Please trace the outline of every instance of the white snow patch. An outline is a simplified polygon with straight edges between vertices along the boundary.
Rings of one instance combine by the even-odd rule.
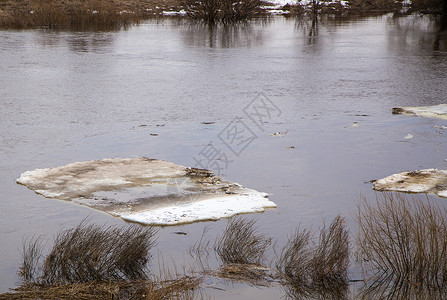
[[[163,15],[168,16],[183,16],[187,14],[185,10],[183,9],[179,11],[163,11]]]
[[[174,225],[184,223],[189,223],[197,221],[212,220],[217,220],[221,218],[230,217],[237,214],[259,212],[265,211],[265,208],[273,208],[277,205],[266,198],[265,194],[254,191],[252,193],[240,195],[230,195],[212,198],[205,200],[192,201],[186,204],[160,208],[153,210],[134,212],[122,212],[118,211],[112,213],[126,220],[136,222],[147,224],[170,225]]]

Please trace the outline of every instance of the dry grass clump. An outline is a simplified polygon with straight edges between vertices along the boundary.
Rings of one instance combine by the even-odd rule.
[[[358,209],[359,234],[358,239],[359,256],[366,272],[372,274],[365,288],[365,294],[380,295],[381,298],[447,299],[447,212],[427,199],[405,197],[403,194],[384,193],[376,199],[375,205],[370,204],[364,198]]]
[[[310,231],[306,230],[301,231],[297,230],[282,250],[278,261],[276,267],[285,284],[289,289],[288,293],[293,296],[314,294],[314,292],[321,294],[323,290],[346,291],[348,283],[347,270],[349,262],[349,239],[344,219],[338,215],[332,222],[329,228],[323,227],[320,231],[318,243],[311,243],[311,236]]]
[[[185,0],[180,4],[184,7],[188,17],[194,20],[202,21],[208,23],[216,23],[218,22],[227,23],[243,21],[253,17],[261,12],[260,5],[261,7],[262,1],[260,0]]]
[[[246,220],[237,217],[230,220],[228,223],[221,239],[216,240],[214,248],[216,252],[224,264],[246,264],[261,265],[264,259],[264,254],[267,248],[271,243],[271,239],[262,234],[258,233],[255,220]]]
[[[150,258],[150,250],[155,244],[155,238],[156,230],[151,227],[145,227],[134,225],[126,227],[107,227],[89,224],[84,220],[75,228],[62,231],[58,234],[50,253],[41,261],[41,243],[40,238],[34,241],[26,242],[24,246],[23,261],[19,274],[25,284],[30,283],[48,285],[79,283],[128,280],[141,280],[147,278],[147,270],[146,266]]]
[[[252,264],[236,264],[226,264],[222,266],[212,273],[213,275],[217,277],[234,281],[245,282],[252,284],[261,285],[268,285],[271,280],[272,282],[272,277],[270,273],[270,268],[264,266]]]
[[[125,281],[103,282],[95,282],[57,285],[26,285],[19,288],[13,293],[0,294],[0,299],[71,299],[82,300],[111,299],[109,300],[119,299],[123,300],[128,299],[148,299],[152,300],[165,299],[195,299],[197,290],[202,282],[201,277],[195,277],[185,276],[177,279],[156,282],[150,281]]]

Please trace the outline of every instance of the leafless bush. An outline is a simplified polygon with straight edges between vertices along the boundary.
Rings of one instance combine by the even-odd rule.
[[[388,0],[351,0],[347,3],[349,3],[351,10],[357,11],[378,10],[391,10],[398,9],[402,7],[402,1]]]
[[[411,2],[411,6],[412,10],[425,11],[423,12],[434,13],[432,12],[438,13],[442,12],[444,8],[447,4],[445,4],[445,1],[441,0],[414,0]]]
[[[208,23],[214,23],[221,22],[226,23],[244,21],[254,16],[258,13],[260,13],[261,0],[186,0],[181,3],[185,8],[188,17],[195,20],[199,20]]]
[[[216,252],[224,264],[230,264],[234,263],[239,264],[250,264],[261,265],[264,259],[264,254],[267,248],[271,243],[271,239],[266,237],[266,236],[257,232],[256,222],[253,220],[247,220],[237,217],[228,221],[228,223],[221,239],[217,240],[216,241],[214,248]]]
[[[359,234],[358,239],[359,257],[367,273],[373,274],[365,287],[365,294],[379,294],[381,298],[408,298],[429,299],[445,299],[447,295],[447,233],[446,210],[441,208],[426,198],[407,197],[402,194],[382,193],[376,200],[375,207],[364,199],[358,209]]]
[[[344,219],[338,215],[328,228],[324,227],[320,230],[320,234],[318,243],[311,243],[311,236],[310,231],[304,230],[297,230],[282,250],[278,261],[276,267],[285,284],[289,288],[288,292],[289,296],[293,297],[314,294],[314,293],[321,294],[331,290],[338,291],[342,294],[346,291],[348,283],[347,272],[349,261],[349,240]]]
[[[107,227],[90,224],[85,220],[75,228],[62,231],[58,234],[50,252],[44,259],[40,274],[34,274],[39,269],[36,265],[36,259],[41,251],[41,245],[39,239],[24,244],[24,256],[20,274],[23,281],[47,285],[75,283],[83,283],[95,281],[139,280],[147,278],[147,272],[146,265],[150,257],[149,251],[155,244],[155,238],[156,230],[151,227],[145,227],[134,225],[126,227]]]

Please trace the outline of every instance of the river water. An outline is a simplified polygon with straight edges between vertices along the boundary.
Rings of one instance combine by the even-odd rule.
[[[447,102],[447,35],[438,33],[437,22],[428,17],[383,15],[372,17],[336,19],[326,18],[313,27],[310,22],[279,17],[237,26],[206,27],[177,20],[150,21],[121,31],[84,32],[36,30],[0,31],[0,291],[4,292],[18,284],[17,270],[20,263],[22,239],[44,235],[51,242],[57,231],[77,225],[85,216],[99,224],[124,225],[123,220],[67,202],[44,198],[14,182],[23,171],[58,166],[72,162],[114,157],[152,157],[187,166],[197,166],[210,144],[228,158],[227,165],[217,160],[212,167],[225,178],[269,194],[278,207],[261,214],[245,215],[249,219],[256,219],[260,231],[274,238],[279,248],[296,227],[317,229],[339,214],[345,217],[354,242],[356,204],[362,194],[371,200],[376,196],[369,181],[399,172],[427,168],[447,169],[447,138],[446,121],[411,116],[391,115],[391,108],[398,106],[434,105]],[[193,264],[186,250],[199,239],[205,226],[210,240],[222,233],[227,220],[160,228],[157,248],[153,252],[155,268],[162,261],[180,268]],[[242,284],[222,286],[220,282],[207,282],[206,294],[219,299],[280,298],[284,293],[278,288],[255,288]],[[234,148],[223,137],[236,118],[248,129],[250,142]],[[271,108],[261,124],[253,123],[248,112],[260,98]],[[355,279],[357,275],[352,267],[350,278]],[[442,206],[447,200],[435,198]],[[179,230],[188,235],[176,235]],[[404,139],[410,133],[414,138]]]

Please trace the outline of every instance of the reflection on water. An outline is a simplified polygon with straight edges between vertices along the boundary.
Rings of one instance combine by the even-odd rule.
[[[286,286],[284,287],[286,295],[288,299],[297,299],[320,300],[340,300],[349,299],[349,291],[348,286],[344,285],[337,285],[336,284],[332,285],[319,287],[307,287],[299,286],[301,287]]]
[[[262,46],[264,39],[264,34],[262,31],[262,25],[260,29],[258,24],[267,22],[267,20],[259,20],[254,23],[228,24],[208,24],[196,23],[188,25],[183,37],[185,45],[192,46],[215,48],[249,47],[258,46]]]
[[[385,299],[389,300],[396,299],[413,299],[436,300],[446,299],[447,293],[442,283],[436,286],[421,286],[413,282],[409,279],[399,279],[394,282],[395,278],[387,278],[371,282],[360,289],[358,299]]]

